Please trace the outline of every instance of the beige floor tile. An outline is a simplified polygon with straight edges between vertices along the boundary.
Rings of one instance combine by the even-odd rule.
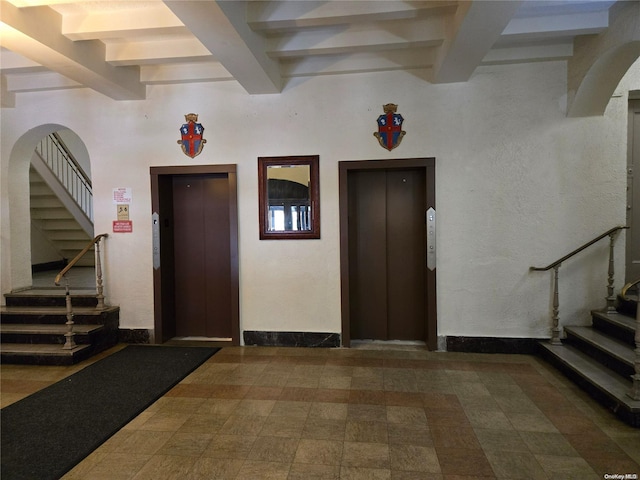
[[[317,465],[292,463],[287,480],[340,480],[340,465]]]
[[[262,428],[259,433],[260,436],[286,437],[291,438],[298,438],[302,436],[302,433],[306,423],[306,418],[288,417],[272,417],[274,416],[266,418]]]
[[[151,455],[138,455],[127,453],[109,453],[104,455],[102,459],[91,469],[83,474],[83,478],[88,480],[93,479],[97,480],[102,479],[106,480],[113,479],[129,479],[136,475],[151,458]]]
[[[578,456],[578,453],[561,433],[541,432],[519,432],[519,434],[531,453],[546,455],[573,456]]]
[[[383,469],[360,467],[354,467],[342,466],[340,473],[340,480],[391,480],[391,469]]]
[[[202,457],[209,457],[219,459],[246,459],[250,452],[257,437],[255,436],[227,435],[215,435],[212,439],[207,447],[203,452]]]
[[[273,409],[276,402],[276,400],[267,400],[247,399],[241,400],[233,412],[233,415],[242,416],[244,415],[249,416],[269,416]]]
[[[431,447],[418,446],[414,445],[390,445],[390,461],[392,470],[411,471],[430,473],[440,473],[441,471],[435,449]]]
[[[336,403],[314,402],[310,407],[308,418],[312,418],[336,420],[344,420],[347,418],[348,406],[346,403]]]
[[[262,461],[246,461],[241,468],[236,478],[244,480],[286,480],[289,474],[290,466],[288,463],[282,463]]]
[[[136,454],[154,454],[173,436],[173,432],[159,431],[149,431],[137,430],[139,431],[134,431],[123,441],[116,446],[114,450],[115,452]]]
[[[243,416],[231,415],[220,429],[219,432],[228,435],[236,435],[257,436],[261,430],[267,417],[253,416]]]
[[[310,439],[301,439],[298,445],[294,460],[294,463],[299,464],[332,465],[341,465],[343,446],[343,442],[339,441]]]
[[[255,461],[268,461],[282,463],[291,463],[296,453],[299,441],[297,438],[277,437],[259,436],[254,442],[247,459]]]
[[[376,443],[348,442],[344,442],[342,462],[343,466],[354,467],[390,469],[389,448],[388,444]]]
[[[539,414],[533,413],[520,413],[516,412],[514,413],[510,412],[506,414],[515,429],[519,431],[536,432],[559,433],[557,429],[547,417],[540,413]]]
[[[271,412],[271,416],[289,417],[298,418],[307,418],[310,410],[311,404],[310,402],[298,401],[277,401],[274,406]]]
[[[475,428],[481,428],[501,430],[514,430],[513,426],[505,414],[502,412],[497,411],[467,410],[466,414],[471,424]]]
[[[418,424],[414,425],[408,424],[388,424],[388,441],[390,445],[403,445],[403,444],[429,447],[433,447],[433,441],[429,427],[423,424]]]
[[[533,454],[521,452],[486,452],[486,456],[498,479],[505,480],[548,480],[548,476]]]
[[[206,457],[200,457],[193,465],[187,474],[184,480],[235,480],[245,460],[233,459],[222,459]]]
[[[314,418],[308,418],[305,423],[302,432],[302,438],[332,440],[344,441],[346,428],[346,420],[329,420]]]
[[[138,427],[140,430],[144,430],[160,432],[175,432],[185,423],[190,416],[188,413],[164,413],[161,411],[156,413],[145,422]]]
[[[173,435],[162,447],[157,453],[162,455],[194,456],[198,457],[203,453],[210,443],[213,437],[213,434],[194,433],[180,433],[178,432]]]
[[[474,428],[475,433],[479,443],[484,451],[499,452],[520,452],[529,453],[530,451],[528,446],[523,440],[518,432],[514,430],[503,430],[479,428]]]
[[[388,444],[388,432],[387,423],[374,421],[352,420],[348,420],[346,424],[344,436],[345,441],[354,442],[379,443]]]
[[[570,480],[600,480],[602,477],[595,472],[587,462],[583,458],[577,457],[550,455],[534,455],[550,478],[560,478]]]
[[[412,425],[421,424],[427,424],[427,418],[423,407],[388,406],[386,406],[386,418],[389,423],[412,424]]]
[[[197,457],[164,455],[154,455],[139,471],[133,478],[133,480],[174,480],[180,478],[185,478],[197,459]]]

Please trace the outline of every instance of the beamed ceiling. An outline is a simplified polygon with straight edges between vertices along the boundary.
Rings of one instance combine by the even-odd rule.
[[[272,94],[282,92],[293,77],[405,70],[431,83],[467,82],[479,66],[549,61],[571,61],[580,56],[580,64],[570,68],[570,74],[580,78],[573,80],[574,96],[610,46],[631,49],[630,57],[639,57],[638,1],[565,0],[561,1],[433,1],[352,0],[326,1],[142,0],[128,1],[0,0],[0,66],[3,106],[9,107],[29,92],[88,87],[115,100],[145,99],[147,85],[236,81],[250,94]],[[621,39],[615,10],[626,9],[621,19],[633,18],[634,25],[625,27]],[[585,62],[581,49],[593,57]]]

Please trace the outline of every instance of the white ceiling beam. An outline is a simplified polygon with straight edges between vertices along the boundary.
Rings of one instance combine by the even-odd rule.
[[[169,39],[144,41],[107,42],[105,58],[108,63],[119,66],[130,65],[143,65],[159,63],[184,62],[191,62],[201,60],[212,60],[212,55],[194,36]]]
[[[55,72],[48,71],[35,74],[13,74],[7,75],[7,87],[11,92],[18,93],[53,90],[59,90],[73,88],[82,88],[83,85]]]
[[[451,34],[440,49],[440,54],[434,69],[433,83],[447,83],[467,81],[494,45],[515,14],[521,2],[517,0],[509,1],[496,1],[492,0],[480,1],[462,2],[451,22]]]
[[[333,54],[406,48],[439,46],[444,41],[444,17],[430,17],[408,23],[395,21],[372,24],[356,24],[346,27],[336,27],[329,32],[325,30],[304,30],[298,33],[285,35],[269,40],[269,55],[275,58],[323,54]]]
[[[332,55],[309,57],[298,59],[286,60],[282,62],[282,77],[292,77],[322,75],[330,75],[348,73],[355,73],[398,70],[414,70],[432,68],[436,56],[433,48],[410,50],[401,50],[386,54],[374,53],[359,53],[348,55]]]
[[[146,84],[152,85],[159,84],[182,84],[198,82],[205,82],[228,81],[234,80],[230,73],[218,62],[194,62],[196,63],[156,65],[141,66],[141,81]]]
[[[0,4],[0,28],[2,28],[2,45],[8,49],[20,54],[45,67],[116,100],[133,100],[145,98],[145,86],[139,82],[139,69],[134,67],[114,67],[104,62],[104,46],[101,42],[93,41],[74,43],[61,34],[61,17],[48,7],[34,7],[26,9],[18,9],[8,2],[3,0]]]
[[[516,18],[512,19],[504,30],[499,43],[508,43],[512,41],[520,41],[532,39],[538,39],[564,36],[568,37],[577,35],[596,34],[606,30],[609,20],[607,11],[598,11],[577,14],[553,15],[534,17]]]
[[[265,32],[305,27],[316,27],[348,24],[353,23],[412,18],[429,14],[441,14],[455,11],[457,1],[430,1],[426,2],[384,1],[341,1],[337,2],[317,1],[295,1],[259,2],[250,2],[247,12],[247,21],[252,29]]]
[[[15,108],[15,93],[10,91],[7,86],[7,79],[4,74],[0,74],[0,107],[5,108]]]
[[[81,13],[63,15],[62,34],[73,41],[84,40],[118,38],[134,38],[142,36],[154,35],[158,36],[189,33],[187,28],[166,5],[160,2],[153,4],[137,2],[128,2],[132,8],[123,8],[115,10],[97,11],[88,11]]]
[[[280,93],[282,86],[278,63],[266,55],[264,38],[252,31],[246,23],[246,2],[240,1],[229,2],[221,1],[186,1],[166,0],[166,4],[214,56],[250,94]]]
[[[573,54],[573,43],[562,43],[560,44],[496,48],[489,51],[482,61],[482,65],[489,65],[512,64],[534,62],[568,60]]]

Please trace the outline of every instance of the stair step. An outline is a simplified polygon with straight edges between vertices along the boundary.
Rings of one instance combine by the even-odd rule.
[[[545,358],[557,367],[565,374],[591,395],[609,408],[625,421],[635,427],[640,427],[640,400],[633,400],[628,395],[632,385],[631,381],[614,373],[588,355],[569,345],[553,345],[547,342],[540,342],[541,352]]]
[[[635,346],[635,340],[636,320],[629,316],[618,313],[608,313],[601,311],[592,311],[592,323],[595,328],[619,339],[632,346]]]
[[[68,326],[63,324],[62,325],[50,324],[0,324],[0,334],[19,334],[42,335],[64,335],[68,330]],[[102,325],[74,324],[73,329],[74,333],[87,335],[99,331],[104,328]]]
[[[19,292],[5,294],[6,306],[39,307],[66,307],[66,294],[65,287],[53,287],[51,288],[35,288]],[[96,288],[70,288],[71,299],[73,308],[80,307],[94,307],[97,305]]]
[[[634,363],[635,355],[632,346],[614,337],[607,335],[603,332],[592,327],[580,326],[566,326],[564,329],[567,335],[566,343],[567,342],[575,346],[617,373],[624,376],[630,376],[634,374]]]
[[[72,349],[63,349],[61,345],[57,344],[34,344],[2,343],[0,346],[0,355],[3,363],[22,364],[53,365],[72,365],[91,356],[95,348],[91,345],[77,345]]]

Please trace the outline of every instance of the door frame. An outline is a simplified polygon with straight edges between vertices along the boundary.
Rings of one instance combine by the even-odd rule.
[[[172,217],[173,213],[166,211],[173,207],[173,177],[181,175],[193,175],[226,174],[229,188],[230,255],[231,267],[232,338],[229,345],[240,345],[239,308],[239,275],[238,230],[237,181],[236,164],[222,164],[217,165],[168,166],[160,167],[150,167],[152,215],[157,213],[162,221],[162,215]],[[169,226],[163,226],[161,220],[158,251],[153,253],[159,256],[159,265],[153,271],[154,307],[154,333],[152,337],[152,343],[161,344],[175,336],[175,307],[173,281],[173,239],[166,235],[163,241],[162,229]]]
[[[424,168],[426,183],[426,208],[432,207],[436,209],[435,198],[435,157],[423,158],[380,160],[339,161],[339,211],[340,233],[340,268],[341,290],[342,343],[344,347],[351,347],[350,323],[349,250],[349,238],[348,201],[349,197],[348,180],[348,173],[355,171],[381,169],[393,169]],[[436,270],[431,271],[425,267],[426,273],[426,297],[425,340],[428,350],[437,350],[437,319],[436,296]]]

